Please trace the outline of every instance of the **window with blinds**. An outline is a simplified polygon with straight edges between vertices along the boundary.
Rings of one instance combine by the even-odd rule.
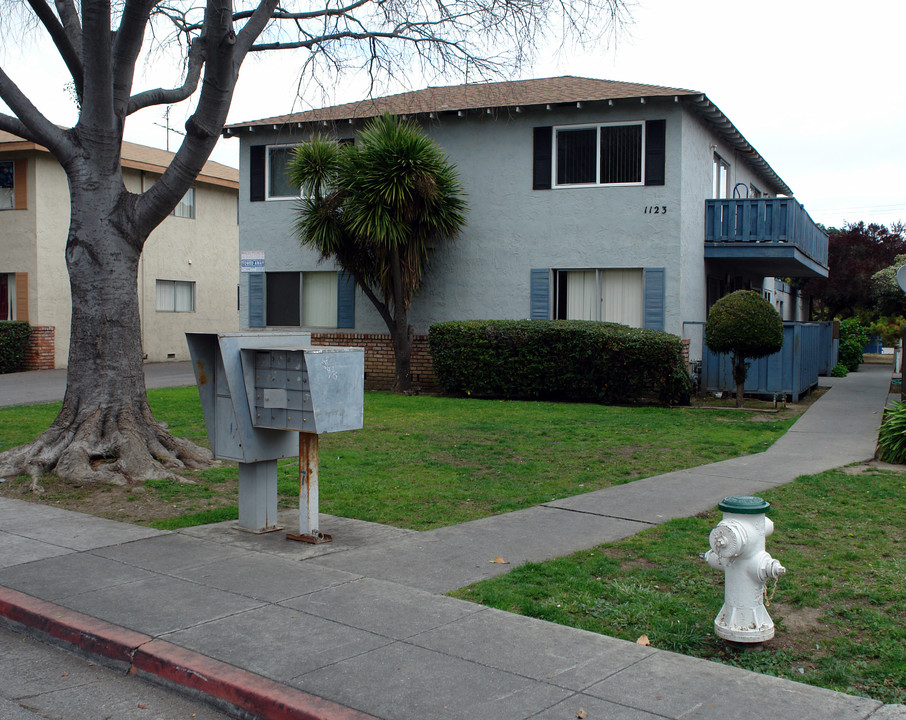
[[[195,281],[174,281],[157,279],[156,284],[156,311],[161,312],[195,312]]]
[[[587,185],[643,184],[644,139],[642,123],[627,124],[611,124],[577,128],[567,127],[555,129],[555,148],[556,186]]]

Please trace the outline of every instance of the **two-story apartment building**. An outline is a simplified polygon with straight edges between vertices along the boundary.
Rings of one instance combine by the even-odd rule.
[[[240,281],[241,328],[304,327],[321,334],[387,332],[379,316],[336,268],[297,244],[292,234],[297,193],[286,180],[285,167],[292,147],[316,132],[347,140],[370,118],[386,112],[414,118],[455,163],[469,198],[467,225],[458,241],[435,250],[423,289],[414,301],[410,316],[416,333],[425,333],[432,322],[458,319],[557,318],[602,320],[661,329],[689,339],[692,359],[701,357],[701,325],[712,302],[740,287],[762,290],[768,277],[827,276],[827,238],[812,222],[787,185],[720,110],[700,91],[572,77],[439,87],[229,126],[224,134],[240,138],[240,251],[245,259]]]
[[[149,361],[186,360],[188,356],[185,331],[227,331],[237,329],[238,220],[237,216],[238,170],[210,161],[174,212],[150,236],[143,251],[137,276],[144,354]],[[29,368],[64,367],[68,362],[71,302],[64,252],[69,223],[69,192],[65,171],[45,148],[0,131],[0,320],[26,320],[34,328]],[[127,188],[137,193],[147,188],[161,175],[173,157],[173,153],[128,142],[122,148],[123,177]]]

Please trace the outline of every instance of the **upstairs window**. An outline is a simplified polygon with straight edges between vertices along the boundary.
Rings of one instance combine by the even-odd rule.
[[[15,209],[15,167],[13,161],[0,161],[0,210],[11,209]]]
[[[557,186],[582,185],[626,185],[643,184],[644,136],[642,123],[598,125],[585,127],[555,128],[555,177]]]
[[[288,174],[288,169],[294,147],[293,145],[283,145],[279,146],[267,146],[266,171],[267,199],[277,199],[298,198],[300,194],[298,189],[291,184]]]
[[[713,180],[712,197],[715,199],[725,199],[729,197],[729,163],[719,155],[715,153],[713,157]]]
[[[157,279],[156,284],[156,311],[161,312],[195,312],[195,281],[171,281]]]
[[[195,219],[195,189],[190,187],[184,196],[171,213],[172,216],[177,217],[191,219]]]

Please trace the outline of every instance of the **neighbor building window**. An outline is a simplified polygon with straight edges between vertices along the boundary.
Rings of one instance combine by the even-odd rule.
[[[15,164],[11,161],[0,161],[0,210],[15,208]]]
[[[266,157],[266,176],[267,189],[266,194],[268,199],[276,199],[299,198],[300,191],[291,184],[288,174],[289,165],[294,147],[293,145],[284,145],[280,146],[268,146]]]
[[[15,305],[16,297],[16,291],[15,274],[11,273],[0,273],[0,321],[16,320],[16,309]]]
[[[195,281],[182,281],[156,280],[156,310],[160,312],[195,312]]]
[[[172,216],[183,218],[194,219],[195,217],[195,188],[189,188],[189,189],[184,196],[171,213]]]
[[[643,184],[644,133],[642,123],[598,125],[583,127],[564,127],[555,129],[555,168],[556,186],[580,185],[622,185]]]

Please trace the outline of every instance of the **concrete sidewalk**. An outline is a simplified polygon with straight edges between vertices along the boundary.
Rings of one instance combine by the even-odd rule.
[[[174,683],[267,718],[502,719],[569,720],[584,710],[588,718],[825,718],[886,720],[906,717],[906,709],[774,678],[478,606],[439,594],[510,569],[521,562],[555,557],[629,535],[673,517],[697,514],[727,495],[756,493],[797,477],[871,457],[889,385],[890,367],[864,366],[859,373],[827,382],[833,386],[768,452],[668,474],[458,526],[419,533],[322,515],[321,529],[334,535],[334,543],[312,547],[284,541],[282,534],[256,535],[235,532],[228,523],[167,533],[47,507],[0,498],[0,618],[168,683]],[[506,566],[489,562],[499,554],[512,563]],[[284,520],[291,529],[296,522],[288,512]]]
[[[16,405],[57,402],[64,398],[66,387],[66,368],[51,370],[45,370],[0,374],[0,407]],[[172,362],[146,363],[143,367],[147,389],[196,384],[192,364],[187,361],[174,361]]]

